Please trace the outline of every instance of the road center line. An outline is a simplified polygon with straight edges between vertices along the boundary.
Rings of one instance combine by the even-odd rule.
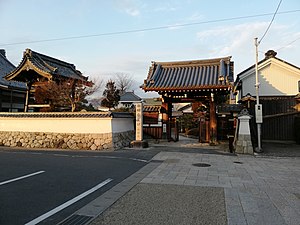
[[[0,186],[3,185],[16,181],[27,178],[33,176],[46,172],[44,171],[40,171],[33,173],[19,177],[9,180],[5,181],[0,183]]]
[[[113,180],[109,178],[108,179],[100,183],[94,187],[87,191],[68,201],[59,206],[44,214],[29,222],[24,225],[34,225],[40,222],[53,215],[69,206],[85,197],[90,194],[94,192],[107,184]]]

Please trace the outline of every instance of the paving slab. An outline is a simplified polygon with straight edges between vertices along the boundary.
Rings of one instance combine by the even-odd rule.
[[[183,185],[187,186],[208,187],[206,188],[217,187],[225,188],[225,201],[228,224],[262,224],[266,225],[281,224],[292,224],[298,225],[300,220],[300,204],[299,200],[300,192],[300,158],[296,157],[257,157],[246,155],[233,156],[175,152],[161,152],[154,157],[155,160],[164,160],[164,162],[154,170],[145,178],[140,182],[155,184],[155,183],[172,184],[176,183],[176,179],[184,180]],[[196,167],[192,165],[200,162],[210,164],[210,167]],[[168,159],[172,159],[172,168],[170,164]],[[177,169],[185,167],[181,170]]]
[[[256,156],[248,155],[220,154],[211,154],[204,151],[198,152],[195,147],[191,150],[161,151],[152,160],[159,163],[135,186],[126,194],[109,207],[91,223],[95,225],[108,224],[213,224],[246,225],[258,224],[269,225],[299,225],[300,217],[300,157],[279,157],[263,155]],[[201,163],[209,164],[209,167],[196,167]]]
[[[210,224],[223,225],[227,224],[227,219],[225,205],[225,198],[223,188],[213,187],[200,187],[175,185],[149,184],[142,183],[136,186],[116,203],[95,220],[92,224],[97,225],[108,224],[113,225],[138,224],[136,225],[163,224],[177,225],[196,224],[205,225]]]

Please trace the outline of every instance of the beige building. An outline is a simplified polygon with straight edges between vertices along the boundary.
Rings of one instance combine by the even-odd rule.
[[[270,50],[265,54],[265,58],[258,63],[259,87],[259,96],[294,96],[299,93],[300,77],[300,68],[285,61],[276,57],[277,53],[272,50]],[[253,96],[257,95],[256,94],[255,87],[256,81],[255,70],[255,66],[253,65],[237,75],[236,85],[237,89],[237,101],[249,93]]]
[[[296,96],[300,91],[300,68],[279,58],[276,57],[277,53],[270,49],[265,55],[264,59],[258,62],[259,89],[260,103],[262,106],[263,119],[262,130],[262,136],[263,140],[283,140],[296,141],[296,119],[300,116],[300,112],[297,108]],[[250,114],[254,116],[254,108],[256,93],[255,86],[256,82],[255,65],[253,65],[242,72],[238,74],[235,83],[236,103],[241,99],[245,101],[249,100],[247,107],[249,108]],[[255,136],[255,120],[252,120],[252,128]]]

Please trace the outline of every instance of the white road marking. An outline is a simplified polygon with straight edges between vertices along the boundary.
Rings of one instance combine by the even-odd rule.
[[[33,176],[46,172],[44,171],[40,171],[26,175],[20,177],[5,181],[0,183],[0,186],[3,185],[16,181],[27,178]]]
[[[116,159],[126,159],[136,161],[147,163],[149,162],[149,160],[145,160],[136,158],[128,158],[124,157],[112,156],[93,156],[91,157],[97,158],[101,158]]]
[[[107,184],[113,180],[109,178],[108,179],[104,181],[87,191],[68,201],[59,206],[44,214],[29,222],[24,225],[34,225],[40,222],[53,215],[69,206],[85,197],[90,194],[94,192]]]
[[[115,156],[102,156],[96,155],[92,156],[86,155],[74,155],[60,154],[44,153],[26,152],[13,152],[1,151],[0,149],[0,152],[6,153],[21,154],[25,154],[40,155],[45,154],[55,156],[67,157],[76,158],[100,158],[117,159],[125,159],[135,161],[146,163],[148,163],[152,160],[147,160],[135,158],[131,158]]]

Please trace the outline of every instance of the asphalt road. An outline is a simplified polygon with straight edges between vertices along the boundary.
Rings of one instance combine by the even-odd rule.
[[[144,166],[158,152],[154,151],[127,150],[112,152],[63,151],[49,151],[7,150],[1,147],[0,152],[0,225],[27,224],[25,223],[34,224],[35,219],[43,215],[41,224],[56,224],[70,215],[74,212],[105,192]],[[52,215],[46,215],[54,209],[59,210]],[[65,207],[68,202],[71,206]],[[102,184],[105,180],[108,184]],[[86,198],[81,196],[87,194]]]

